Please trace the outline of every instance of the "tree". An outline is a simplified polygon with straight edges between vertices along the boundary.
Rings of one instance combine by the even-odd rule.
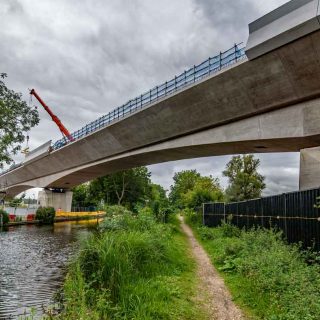
[[[222,172],[224,176],[228,177],[229,181],[229,185],[226,191],[226,194],[229,201],[241,201],[261,197],[262,190],[265,188],[264,177],[260,174],[257,171],[260,164],[260,159],[255,159],[253,155],[244,155],[242,156],[234,156],[229,162],[226,167],[226,170]]]
[[[11,207],[16,208],[20,206],[25,198],[26,194],[25,193],[20,197],[16,197],[10,200],[9,205]]]
[[[193,209],[202,205],[202,203],[207,202],[222,201],[224,196],[223,192],[219,184],[219,181],[211,176],[202,176],[195,170],[187,170],[176,173],[173,178],[174,183],[171,187],[171,191],[169,197],[171,202],[176,206],[181,209],[187,207]]]
[[[122,171],[99,178],[96,179],[91,182],[89,188],[89,197],[97,202],[103,201],[108,204],[126,205],[132,209],[138,203],[144,203],[151,197],[151,182],[150,178],[151,174],[146,167],[141,167]]]
[[[159,221],[163,221],[164,217],[164,215],[170,211],[170,207],[168,198],[167,197],[165,189],[161,186],[157,184],[152,183],[151,186],[151,192],[150,203],[149,205],[153,212],[155,216]]]
[[[83,184],[82,184],[73,188],[72,189],[73,194],[72,201],[72,206],[75,207],[89,207],[97,205],[97,204],[94,200],[90,199],[89,194],[89,184],[87,183]]]
[[[184,206],[191,209],[195,209],[200,206],[204,203],[211,202],[223,201],[224,195],[219,183],[218,179],[214,178],[211,176],[207,176],[201,177],[196,182],[193,188],[183,195],[182,196]]]
[[[0,168],[3,168],[4,164],[9,164],[13,162],[12,155],[14,155],[21,149],[21,145],[25,139],[24,134],[39,123],[39,118],[38,111],[29,107],[26,102],[22,100],[22,95],[13,91],[13,90],[8,89],[3,80],[0,80],[0,157]],[[0,78],[4,79],[7,75],[4,73],[0,74]]]
[[[182,195],[187,193],[188,191],[193,189],[195,185],[195,184],[201,176],[196,170],[186,170],[174,174],[173,181],[174,179],[174,183],[171,187],[171,190],[169,196],[170,201],[178,207],[182,208],[183,206],[182,199]]]

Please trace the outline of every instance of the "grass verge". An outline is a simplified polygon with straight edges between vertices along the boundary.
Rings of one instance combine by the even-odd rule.
[[[158,224],[151,215],[146,213],[142,213],[135,217],[129,214],[109,218],[101,225],[102,231],[91,236],[83,243],[81,251],[75,260],[70,266],[63,290],[63,298],[64,304],[63,311],[54,319],[140,319],[204,319],[205,315],[200,310],[193,297],[196,291],[195,264],[190,255],[187,240],[181,232],[177,221],[173,220],[168,224]]]
[[[214,228],[201,227],[194,214],[188,213],[186,221],[193,229],[197,238],[203,245],[217,269],[223,277],[236,303],[250,314],[255,319],[282,320],[320,320],[320,271],[319,256],[313,253],[301,251],[298,245],[288,245],[283,241],[281,233],[274,230],[268,230],[259,228],[247,231],[241,230],[229,224],[224,224],[220,227]]]

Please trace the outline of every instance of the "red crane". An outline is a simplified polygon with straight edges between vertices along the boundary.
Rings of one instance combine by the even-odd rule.
[[[34,89],[33,88],[30,92],[30,94],[35,96],[36,98],[44,108],[51,117],[54,122],[55,122],[64,137],[65,136],[70,142],[73,141],[75,140],[60,120],[51,110],[40,97]]]

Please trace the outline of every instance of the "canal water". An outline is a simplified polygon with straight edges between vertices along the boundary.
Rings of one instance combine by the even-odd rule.
[[[66,222],[57,223],[53,226],[41,226],[31,225],[11,227],[5,231],[0,231],[0,320],[19,319],[20,315],[29,314],[32,307],[38,308],[37,315],[40,316],[42,307],[52,305],[54,296],[57,291],[62,285],[66,271],[66,267],[68,262],[77,251],[80,241],[96,228],[96,220],[90,221]]]

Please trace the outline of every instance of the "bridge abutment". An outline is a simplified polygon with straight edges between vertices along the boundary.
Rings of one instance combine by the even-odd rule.
[[[315,188],[320,188],[320,147],[311,148],[305,149],[300,150],[300,165],[299,186],[299,190],[305,190]]]
[[[38,192],[38,202],[41,206],[45,207],[48,206],[53,207],[57,211],[70,212],[71,210],[73,192],[69,190],[54,190],[44,189],[44,190]]]

